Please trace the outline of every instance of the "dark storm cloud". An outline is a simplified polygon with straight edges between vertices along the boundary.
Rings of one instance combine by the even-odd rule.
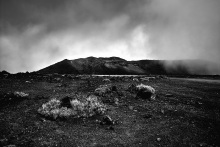
[[[210,60],[214,62],[220,62],[218,55],[220,46],[220,33],[219,0],[156,0],[18,0],[1,0],[1,9],[0,26],[1,30],[0,41],[0,69],[5,69],[13,72],[17,71],[36,70],[65,58],[71,59],[89,56],[120,56],[127,59],[142,59],[146,58],[165,59],[201,59]]]
[[[1,20],[1,38],[0,42],[1,48],[1,69],[6,69],[11,71],[28,70],[35,70],[43,67],[65,58],[75,58],[93,55],[101,56],[116,55],[127,52],[126,38],[129,38],[129,33],[138,25],[143,17],[140,17],[141,7],[147,3],[147,1],[137,0],[138,1],[126,0],[118,0],[113,2],[112,0],[93,0],[89,1],[85,0],[68,0],[64,1],[56,0],[22,0],[18,1],[6,0],[1,0],[2,7]],[[12,64],[5,64],[6,62]],[[113,46],[116,49],[112,49]],[[41,60],[40,63],[37,61]]]
[[[110,21],[116,17],[120,17],[121,15],[126,16],[132,19],[129,24],[126,25],[125,28],[136,24],[141,22],[137,19],[143,19],[141,12],[141,7],[149,1],[139,0],[134,1],[132,0],[119,0],[115,1],[109,0],[67,0],[63,1],[57,0],[20,0],[19,2],[15,0],[1,0],[2,6],[1,24],[11,25],[17,28],[21,27],[25,28],[31,25],[39,24],[43,24],[47,26],[49,31],[57,31],[70,28],[76,30],[79,28],[84,27],[88,30],[92,30],[91,28],[99,27],[95,26]]]

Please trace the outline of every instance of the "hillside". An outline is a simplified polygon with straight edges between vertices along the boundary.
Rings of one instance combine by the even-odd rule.
[[[196,60],[175,60],[171,61],[167,60],[143,60],[131,61],[127,61],[124,59],[117,57],[103,58],[90,57],[86,58],[81,58],[73,60],[68,60],[66,59],[64,60],[49,66],[38,71],[38,73],[47,74],[57,73],[62,74],[88,74],[111,75],[129,75],[136,74],[134,75],[153,74],[160,74],[179,75],[186,74],[184,75],[191,74],[209,74],[209,68],[217,65],[204,61]],[[220,71],[218,66],[216,73]]]

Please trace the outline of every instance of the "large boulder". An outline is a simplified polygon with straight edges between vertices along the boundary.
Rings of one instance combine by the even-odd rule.
[[[141,84],[139,85],[137,85],[136,88],[137,93],[136,98],[139,98],[151,100],[155,100],[156,94],[155,93],[155,89],[152,87],[147,85]]]
[[[60,100],[61,102],[60,106],[61,104],[61,107],[73,108],[72,107],[71,103],[72,99],[72,98],[67,96],[65,97]]]

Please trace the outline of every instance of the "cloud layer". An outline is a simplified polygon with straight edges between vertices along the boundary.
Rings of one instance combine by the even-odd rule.
[[[115,1],[109,0],[34,0],[20,0],[19,2],[15,0],[1,0],[0,29],[0,70],[7,70],[11,72],[40,70],[39,69],[64,59],[72,59],[91,56],[100,56],[104,57],[117,56],[130,60],[145,59],[197,59],[208,60],[216,63],[220,63],[220,27],[220,1],[218,0],[155,0],[119,0]]]

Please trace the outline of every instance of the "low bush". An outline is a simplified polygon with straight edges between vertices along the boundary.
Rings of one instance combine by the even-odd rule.
[[[156,97],[155,90],[153,87],[147,85],[141,84],[136,85],[132,84],[128,86],[127,91],[131,92],[132,93],[136,93],[136,98],[139,98],[151,100],[155,100]]]
[[[96,88],[94,93],[96,94],[94,95],[101,96],[102,96],[110,92],[111,92],[111,87],[113,86],[109,85],[101,85],[97,88]]]
[[[81,100],[75,99],[70,100],[71,108],[63,107],[61,105],[61,101],[56,99],[52,99],[48,102],[42,105],[42,107],[38,109],[38,112],[42,115],[51,118],[55,119],[60,118],[67,118],[71,116],[76,117],[90,117],[94,115],[97,115],[104,114],[106,110],[106,106],[100,101],[99,101],[97,97],[93,95],[89,95],[85,100]]]
[[[28,97],[29,95],[29,94],[22,92],[14,92],[14,95],[18,97]]]

